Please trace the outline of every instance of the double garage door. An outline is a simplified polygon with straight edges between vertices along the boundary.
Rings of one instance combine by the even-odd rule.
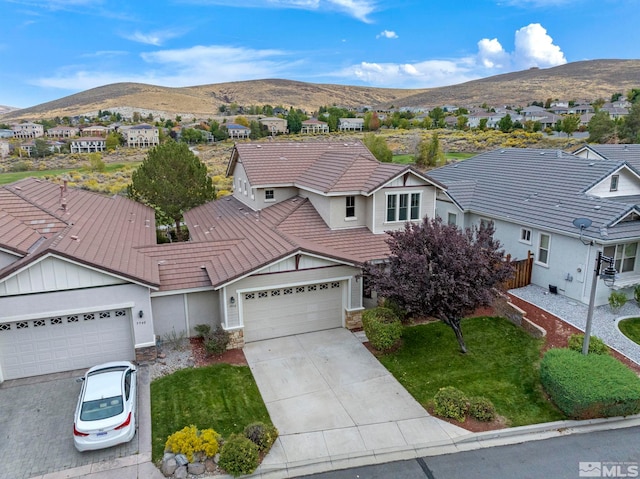
[[[289,287],[244,293],[242,300],[244,327],[244,340],[249,342],[333,328],[341,327],[343,310],[342,289],[342,283],[338,281],[333,281],[314,284]]]
[[[108,361],[134,359],[134,352],[130,314],[129,309],[118,309],[44,318],[26,321],[0,324],[0,366],[5,380],[86,368]]]

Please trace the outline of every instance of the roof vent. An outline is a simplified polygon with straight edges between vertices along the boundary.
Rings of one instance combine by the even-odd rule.
[[[78,236],[76,235],[72,235],[69,237],[73,240],[78,241]]]
[[[598,210],[601,209],[601,205],[596,205],[595,204],[594,209]]]
[[[587,165],[590,167],[591,167],[595,165],[595,164],[596,163],[592,162]]]
[[[538,154],[543,155],[545,155],[545,153],[546,152],[542,151]]]
[[[261,148],[262,145],[256,145],[256,148]]]
[[[557,150],[556,153],[556,157],[558,158],[562,158],[562,152],[561,150]]]

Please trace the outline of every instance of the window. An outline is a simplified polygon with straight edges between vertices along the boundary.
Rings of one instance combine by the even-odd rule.
[[[391,222],[396,221],[396,209],[397,195],[389,195],[387,198],[387,222]]]
[[[619,175],[613,175],[611,176],[610,187],[610,191],[617,191],[618,189],[619,179]]]
[[[347,218],[351,218],[355,217],[355,196],[347,196],[346,199],[346,216]]]
[[[274,190],[272,189],[268,189],[266,190],[265,191],[265,201],[271,201],[275,199]]]
[[[541,233],[539,240],[538,255],[537,262],[544,265],[548,264],[549,257],[550,237],[549,235]]]
[[[448,225],[456,225],[457,223],[457,215],[454,213],[448,213],[447,222]]]
[[[630,243],[626,244],[620,244],[613,246],[609,246],[605,247],[603,252],[605,256],[613,257],[616,260],[614,265],[617,272],[621,273],[634,271],[637,252],[637,247],[638,243]]]
[[[244,195],[247,195],[248,192],[247,187],[247,183],[248,182],[244,181]]]
[[[402,194],[389,194],[387,197],[387,210],[386,221],[389,222],[413,220],[416,220],[420,218],[420,193],[413,193],[409,194],[406,193]]]
[[[415,220],[420,218],[420,194],[418,193],[412,193],[411,196],[411,209],[410,216],[412,220]]]
[[[520,241],[529,244],[531,244],[531,230],[522,227],[520,237]]]

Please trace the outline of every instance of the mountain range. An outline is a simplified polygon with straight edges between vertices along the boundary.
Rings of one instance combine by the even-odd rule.
[[[271,79],[231,82],[188,87],[173,88],[137,83],[115,83],[91,89],[32,107],[4,112],[10,107],[0,107],[0,121],[5,122],[24,119],[35,120],[47,118],[93,114],[100,110],[120,111],[126,113],[137,111],[145,115],[151,113],[156,117],[172,118],[176,115],[208,118],[216,115],[221,105],[237,104],[242,106],[265,105],[300,108],[310,114],[322,106],[359,107],[385,110],[391,107],[431,107],[449,105],[470,107],[485,104],[492,106],[525,106],[534,101],[544,102],[547,98],[579,101],[603,98],[608,101],[613,93],[625,93],[633,88],[640,88],[640,60],[618,60],[612,59],[575,62],[547,69],[531,69],[484,78],[450,86],[424,89],[398,89],[309,83],[280,79]]]

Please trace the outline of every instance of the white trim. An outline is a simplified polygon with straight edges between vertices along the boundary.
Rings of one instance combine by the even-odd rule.
[[[390,225],[403,224],[409,222],[418,222],[422,217],[422,194],[425,190],[406,190],[407,187],[402,187],[402,189],[397,189],[385,191],[385,200],[384,219],[382,223]],[[388,221],[388,197],[392,195],[396,197],[396,205],[395,209],[396,213],[396,219],[392,221]],[[407,219],[403,220],[398,219],[400,208],[400,195],[404,195],[407,194]],[[419,195],[418,208],[418,218],[411,218],[411,196],[415,194]]]
[[[219,290],[248,277],[253,275],[260,274],[260,272],[278,263],[300,254],[333,262],[340,265],[344,265],[354,267],[358,267],[354,263],[327,257],[298,249],[294,252],[277,260],[271,262],[257,269],[242,275],[219,286],[214,288],[214,290]],[[306,269],[300,270],[291,270],[288,272],[301,271],[305,271]],[[306,268],[309,269],[316,269],[314,268]]]
[[[140,348],[148,347],[157,345],[156,344],[156,341],[152,341],[154,342],[148,342],[144,343],[134,344],[134,350]]]
[[[535,264],[543,267],[550,268],[550,262],[551,240],[551,234],[543,232],[538,232],[538,238],[536,250],[535,260]],[[548,236],[548,245],[546,249],[547,253],[547,261],[548,262],[544,263],[538,260],[541,247],[541,240],[543,235]]]
[[[56,311],[51,311],[35,313],[4,317],[0,321],[0,323],[7,323],[19,321],[24,321],[43,318],[44,317],[67,316],[78,314],[91,313],[101,311],[124,309],[128,309],[131,310],[131,315],[133,318],[133,308],[136,304],[133,302],[128,302],[126,303],[122,303],[107,305],[94,306],[83,308],[72,309]]]
[[[216,291],[216,289],[211,286],[204,287],[192,288],[172,290],[160,291],[151,292],[149,297],[158,297],[175,295],[201,292],[210,291]]]
[[[0,247],[0,252],[2,252],[10,254],[19,258],[23,258],[24,256],[21,254],[14,251],[10,250]]]
[[[183,302],[185,318],[185,325],[188,337],[190,329],[189,326],[189,311],[187,293],[183,293]]]

